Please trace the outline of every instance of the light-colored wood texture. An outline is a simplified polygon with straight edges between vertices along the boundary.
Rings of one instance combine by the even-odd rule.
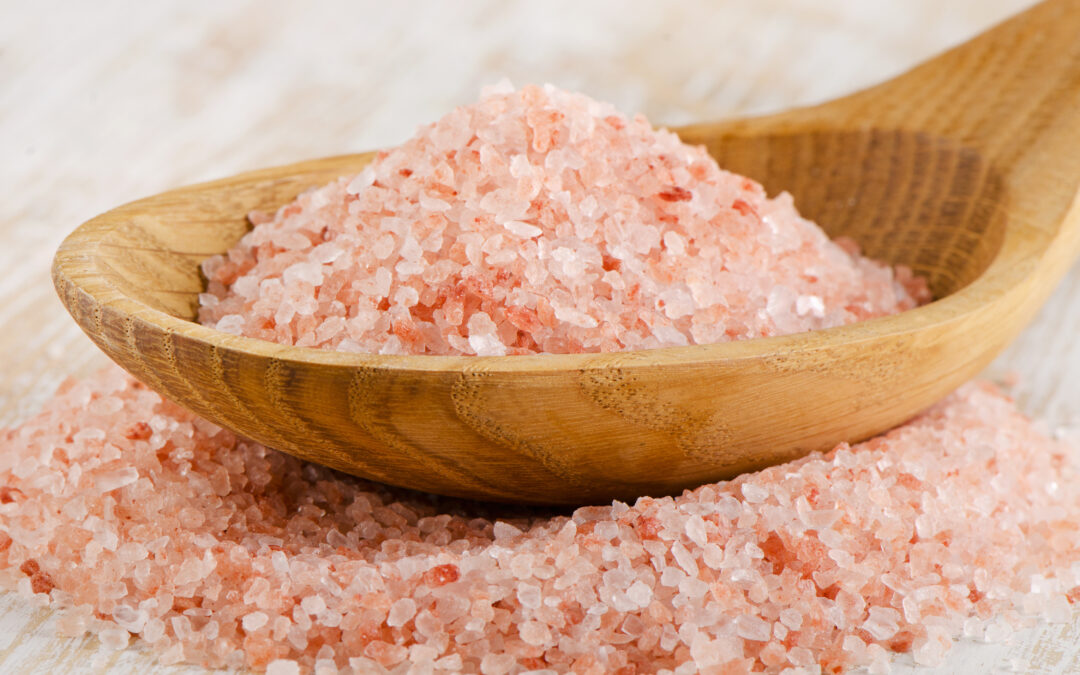
[[[77,322],[107,354],[153,388],[217,423],[282,451],[371,479],[442,494],[505,501],[579,503],[667,494],[871,436],[896,425],[938,399],[983,368],[1024,327],[1080,250],[1080,209],[1074,210],[1080,168],[1080,136],[1080,0],[1051,0],[885,85],[814,108],[738,122],[700,125],[681,130],[683,137],[707,147],[723,165],[797,196],[801,210],[834,235],[852,236],[871,256],[908,266],[928,278],[937,301],[911,312],[837,329],[763,340],[613,354],[471,357],[363,355],[290,347],[220,333],[192,322],[203,285],[197,264],[241,238],[250,210],[273,210],[307,188],[359,170],[371,156],[357,155],[298,163],[168,192],[109,211],[80,227],[61,245],[52,271],[57,291]]]
[[[279,0],[234,2],[34,2],[7,6],[0,27],[0,174],[6,193],[0,204],[0,262],[7,273],[0,282],[0,373],[0,423],[11,424],[33,412],[63,377],[93,371],[105,360],[62,308],[49,283],[49,260],[71,227],[112,206],[178,185],[307,158],[391,145],[407,137],[415,126],[475,97],[479,86],[507,75],[516,82],[549,81],[613,101],[624,111],[642,110],[658,123],[677,124],[780,109],[834,97],[891,76],[1029,5],[1031,0],[916,0],[872,4],[857,0],[766,0],[746,4],[713,0],[513,3],[484,0],[469,3],[365,2],[290,3]],[[1039,315],[986,373],[996,377],[1014,370],[1022,375],[1014,390],[1023,409],[1056,425],[1080,426],[1080,266],[1075,266]],[[202,669],[159,666],[140,643],[114,655],[101,651],[95,639],[57,639],[53,616],[9,595],[0,596],[0,674],[203,673]],[[1025,631],[1005,646],[960,642],[938,669],[914,669],[909,657],[898,656],[892,672],[976,675],[1012,669],[1045,675],[1080,672],[1079,622]]]

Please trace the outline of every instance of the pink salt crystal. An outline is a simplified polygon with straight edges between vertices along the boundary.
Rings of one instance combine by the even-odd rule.
[[[200,297],[200,320],[220,330],[290,344],[379,353],[504,355],[555,352],[617,351],[734,340],[825,328],[901,311],[929,299],[925,283],[903,268],[893,269],[859,256],[852,242],[832,242],[816,225],[800,217],[786,193],[770,199],[758,183],[721,170],[703,148],[687,146],[669,131],[653,129],[643,117],[626,118],[609,106],[552,86],[487,91],[478,103],[453,111],[396,149],[380,153],[362,173],[305,193],[273,215],[253,214],[254,228],[231,251],[203,263],[209,287]]]

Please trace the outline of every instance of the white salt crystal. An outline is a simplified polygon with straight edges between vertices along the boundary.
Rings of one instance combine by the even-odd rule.
[[[387,620],[387,625],[394,627],[398,627],[403,625],[413,618],[416,612],[416,602],[410,598],[406,597],[396,601],[390,608]]]
[[[468,336],[468,343],[473,352],[478,356],[505,356],[507,352],[507,346],[492,334],[485,333],[483,334],[476,334]]]
[[[780,611],[779,615],[779,619],[781,623],[790,629],[796,631],[800,629],[802,625],[802,616],[800,612],[793,608],[785,608]]]
[[[694,557],[687,548],[677,541],[672,544],[671,552],[679,566],[683,568],[688,575],[695,576],[700,572],[696,561]]]
[[[814,318],[819,319],[825,316],[825,303],[819,295],[800,295],[795,301],[795,312],[800,316],[805,316],[808,314]]]
[[[737,617],[735,622],[736,626],[736,634],[743,639],[765,642],[770,639],[772,632],[771,624],[757,616],[746,614],[742,614]]]
[[[876,606],[869,609],[869,615],[862,627],[873,636],[876,640],[886,640],[894,636],[899,629],[899,613],[893,609]]]
[[[381,236],[374,241],[371,247],[371,252],[374,257],[379,260],[385,260],[392,254],[396,246],[396,243],[393,234],[387,233]],[[386,269],[382,267],[378,269]]]
[[[519,634],[522,640],[527,644],[534,646],[542,646],[551,639],[551,634],[547,625],[537,621],[527,621],[519,626]]]
[[[481,675],[503,675],[509,672],[516,662],[516,660],[513,655],[506,653],[488,653],[481,659],[480,668]]]
[[[744,482],[741,487],[742,493],[747,502],[754,503],[760,503],[766,500],[769,495],[768,489],[750,482]]]
[[[638,606],[643,608],[649,605],[653,596],[653,590],[641,580],[637,580],[627,589],[626,594],[629,599]]]
[[[114,650],[119,650],[128,646],[130,639],[130,632],[121,628],[105,628],[98,633],[99,640],[104,647]]]
[[[306,283],[313,286],[319,286],[323,281],[323,269],[321,265],[309,262],[297,262],[285,269],[282,275],[283,281],[287,287],[292,286],[298,283]]]
[[[661,575],[660,582],[662,585],[670,587],[679,585],[683,580],[687,578],[686,573],[674,566],[665,567]]]
[[[149,618],[146,622],[140,636],[144,640],[149,643],[153,643],[158,641],[164,636],[165,628],[164,622],[156,618]]]
[[[528,223],[516,220],[509,220],[501,224],[505,229],[515,235],[522,238],[531,238],[539,236],[543,233],[542,229]]]
[[[496,521],[493,526],[493,533],[496,540],[504,540],[513,538],[521,535],[522,531],[518,528],[510,524],[503,521]]]
[[[927,626],[927,636],[916,640],[913,647],[913,658],[917,664],[928,667],[934,667],[943,663],[951,643],[948,633],[940,626]]]
[[[113,618],[120,627],[127,631],[136,633],[141,632],[149,617],[146,611],[133,608],[127,605],[119,604],[113,610],[112,614]]]
[[[369,164],[363,171],[350,181],[346,189],[351,194],[358,194],[363,190],[372,185],[375,181],[375,172],[373,167]]]
[[[97,490],[102,493],[118,489],[131,484],[138,480],[139,474],[138,470],[133,467],[126,467],[94,476],[94,483]]]
[[[724,558],[724,554],[723,550],[718,544],[709,542],[702,549],[702,561],[710,568],[716,570],[721,568]]]
[[[319,595],[311,595],[304,597],[300,604],[303,611],[310,615],[316,615],[325,610],[327,606],[324,599]]]
[[[539,586],[527,583],[523,583],[518,587],[517,594],[518,601],[526,608],[531,609],[535,609],[541,607],[541,590]]]
[[[339,675],[339,670],[335,662],[332,658],[324,658],[320,659],[317,659],[314,666],[314,675]]]
[[[246,321],[241,315],[231,314],[222,317],[215,323],[214,328],[219,331],[236,335],[241,335],[243,331]]]
[[[463,667],[463,662],[460,654],[452,654],[434,661],[434,667],[453,672],[460,672]]]
[[[269,663],[266,668],[266,675],[300,675],[300,670],[299,665],[296,661],[287,659],[277,659]]]
[[[268,623],[269,617],[264,613],[260,611],[256,611],[247,614],[243,617],[242,622],[243,629],[248,633],[256,631],[264,626]]]
[[[571,325],[586,328],[594,328],[598,326],[597,320],[588,314],[579,310],[572,306],[558,302],[553,301],[552,305],[556,319],[567,323]]]

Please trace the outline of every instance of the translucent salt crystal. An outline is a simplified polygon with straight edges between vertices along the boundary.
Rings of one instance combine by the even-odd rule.
[[[696,560],[689,550],[679,542],[674,542],[671,548],[671,551],[678,565],[689,575],[694,576],[698,574],[699,570]]]
[[[246,321],[242,316],[233,314],[224,316],[217,320],[214,326],[216,330],[236,335],[241,335],[245,327]]]
[[[817,295],[799,295],[795,302],[796,314],[801,317],[809,315],[817,318],[821,318],[825,316],[825,306],[822,298]]]
[[[588,314],[576,308],[569,305],[553,302],[552,305],[554,309],[555,318],[570,325],[585,328],[594,328],[598,326],[597,320]]]
[[[542,597],[540,587],[533,584],[526,584],[519,585],[517,592],[518,601],[526,608],[535,609],[540,607]]]
[[[149,617],[147,612],[124,605],[117,605],[114,609],[112,613],[113,618],[120,627],[127,631],[136,633],[141,632]]]
[[[687,521],[685,525],[686,536],[698,546],[704,546],[707,542],[707,535],[704,520],[698,515],[693,515]]]
[[[736,628],[736,634],[743,639],[764,642],[768,641],[772,634],[772,629],[771,624],[757,616],[742,614],[737,617],[735,622]]]
[[[940,626],[928,626],[927,631],[927,636],[916,640],[913,649],[913,657],[916,663],[923,666],[932,667],[937,666],[944,662],[945,657],[951,645],[951,641],[947,631]]]
[[[493,533],[496,540],[500,540],[511,539],[521,535],[522,531],[518,528],[503,521],[496,521],[493,526]]]
[[[300,675],[300,669],[299,665],[296,661],[287,659],[277,659],[270,662],[266,668],[266,675]]]
[[[130,632],[121,628],[107,628],[102,630],[98,634],[99,640],[103,646],[109,649],[116,650],[122,649],[128,646],[130,639]]]
[[[149,643],[153,643],[158,641],[164,636],[165,630],[165,626],[164,622],[156,618],[149,618],[146,622],[140,636],[144,640]]]
[[[451,654],[435,661],[433,665],[437,668],[453,672],[462,670],[463,666],[462,658],[460,654]]]
[[[747,481],[741,485],[742,493],[747,502],[754,503],[760,503],[766,500],[769,495],[768,489]]]
[[[269,617],[264,613],[260,611],[256,611],[247,614],[243,617],[242,624],[244,630],[249,633],[256,631],[264,626],[268,623]]]
[[[394,603],[390,609],[387,620],[387,625],[394,627],[400,626],[412,619],[416,611],[416,603],[410,598],[402,598]]]
[[[1013,628],[1005,621],[999,619],[989,623],[985,628],[983,639],[988,643],[999,643],[1004,642],[1010,638],[1014,632]]]
[[[375,182],[375,172],[372,166],[370,165],[348,183],[347,191],[352,194],[357,194]]]
[[[673,566],[665,567],[661,574],[660,583],[664,586],[678,586],[687,576],[684,571]]]
[[[539,236],[543,233],[542,229],[524,222],[515,220],[508,220],[501,225],[511,233],[522,238],[531,238]]]
[[[468,344],[477,356],[504,356],[507,352],[507,346],[492,334],[477,334],[468,336]]]
[[[642,581],[636,581],[627,589],[626,594],[629,600],[640,607],[646,607],[651,602],[653,595],[652,589]]]
[[[724,554],[723,550],[718,544],[712,543],[707,543],[702,550],[702,561],[710,568],[715,570],[721,568],[724,560]]]
[[[877,640],[886,640],[894,636],[899,629],[899,613],[893,609],[874,606],[869,609],[869,616],[861,627],[868,632]]]
[[[509,672],[517,660],[511,654],[503,653],[488,653],[481,658],[480,667],[480,672],[484,675],[503,675]]]
[[[522,640],[527,644],[535,646],[543,646],[551,637],[549,628],[544,624],[537,621],[527,621],[519,626],[519,634]]]
[[[94,483],[98,492],[104,493],[124,487],[137,481],[139,477],[139,473],[137,469],[133,467],[126,467],[126,468],[95,475],[94,478]]]
[[[322,267],[318,264],[307,262],[298,262],[286,268],[282,275],[282,279],[287,288],[298,283],[305,283],[314,286],[321,285],[324,279]]]
[[[323,598],[318,595],[311,595],[304,598],[301,602],[301,607],[306,614],[315,615],[321,613],[327,608],[326,604]]]

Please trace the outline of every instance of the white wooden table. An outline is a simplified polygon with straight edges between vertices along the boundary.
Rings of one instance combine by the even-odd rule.
[[[649,2],[642,0],[515,2],[386,2],[351,0],[317,3],[271,1],[65,2],[0,2],[0,267],[0,416],[0,424],[10,424],[33,412],[66,374],[91,372],[103,359],[70,321],[51,291],[49,261],[62,236],[83,220],[120,203],[175,186],[273,164],[394,144],[453,106],[475,100],[480,86],[506,76],[519,83],[548,81],[610,101],[626,112],[643,111],[656,123],[675,125],[820,101],[890,76],[1022,8],[1029,0],[794,0]],[[1080,268],[1076,266],[1036,321],[991,369],[993,375],[1016,369],[1023,377],[1015,391],[1024,410],[1055,425],[1080,423]],[[51,614],[0,594],[0,674],[204,672],[195,668],[162,668],[137,644],[118,654],[105,653],[94,639],[57,639]],[[1080,672],[1080,617],[1073,625],[1045,627],[1016,636],[1010,645],[959,644],[945,665],[933,672],[972,674],[1012,668],[1035,673]],[[893,672],[913,672],[909,657],[899,657]]]

